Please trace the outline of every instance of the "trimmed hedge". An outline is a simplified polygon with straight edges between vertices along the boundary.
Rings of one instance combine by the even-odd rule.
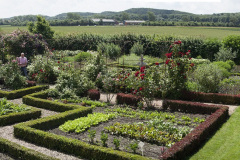
[[[5,115],[0,116],[0,126],[3,126],[16,123],[18,122],[27,121],[27,120],[39,118],[41,115],[41,110],[38,109],[33,107],[30,107],[30,110],[16,113],[12,113]]]
[[[19,145],[20,144],[17,144],[2,138],[0,138],[0,152],[9,155],[14,158],[21,160],[58,160],[57,158],[53,158],[36,151],[27,148]]]
[[[44,90],[49,88],[49,86],[47,85],[38,85],[40,86],[35,86],[22,89],[11,91],[4,91],[0,90],[0,98],[5,97],[8,99],[15,99],[20,98],[28,94],[29,94],[39,91]]]
[[[91,108],[82,107],[78,107],[78,109],[68,111],[56,115],[35,120],[23,123],[18,124],[14,126],[14,134],[16,137],[47,148],[57,150],[65,153],[74,155],[82,158],[118,160],[125,160],[135,159],[139,160],[150,159],[150,158],[145,157],[111,149],[99,146],[95,146],[78,140],[69,138],[51,133],[43,131],[56,127],[68,120],[74,119],[77,117],[84,116],[92,112]],[[163,159],[182,159],[193,152],[195,150],[211,135],[225,122],[228,117],[228,107],[224,106],[210,105],[199,103],[182,101],[168,100],[163,101],[163,109],[169,109],[175,111],[181,111],[193,113],[211,114],[207,119],[180,141],[176,143],[164,153],[161,157]],[[57,105],[57,102],[51,102],[47,104],[46,100],[45,100],[28,95],[23,97],[30,103],[37,105],[37,101],[45,103],[44,105],[47,106]],[[46,91],[43,92],[32,94],[34,96],[46,96]],[[72,104],[70,107],[64,109],[76,108]],[[63,107],[61,104],[59,107]],[[68,104],[63,104],[66,106]]]
[[[167,100],[163,102],[164,109],[170,108],[168,109],[176,111],[179,107],[179,110],[185,111],[189,111],[192,113],[199,113],[207,114],[212,113],[209,117],[191,132],[180,141],[176,143],[164,153],[161,157],[161,159],[166,160],[173,160],[184,159],[184,157],[188,156],[192,153],[209,137],[226,121],[229,115],[228,114],[228,107],[224,106],[210,105],[199,103],[190,102],[184,101]]]
[[[87,94],[90,99],[93,100],[99,100],[100,98],[100,92],[98,90],[94,89],[89,89],[91,90],[88,90]]]
[[[192,101],[205,102],[214,103],[231,104],[240,104],[240,96],[238,95],[221,94],[217,93],[210,93],[196,92],[184,91],[181,96],[181,99],[184,100]]]
[[[137,96],[130,94],[118,93],[116,99],[117,103],[120,104],[125,104],[130,105],[137,106],[137,105],[141,100],[141,98]]]

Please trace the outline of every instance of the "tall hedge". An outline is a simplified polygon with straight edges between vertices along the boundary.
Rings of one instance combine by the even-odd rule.
[[[182,47],[185,52],[191,49],[192,56],[193,58],[199,55],[204,58],[209,58],[207,59],[213,60],[214,56],[219,50],[222,44],[219,40],[213,39],[209,39],[205,40],[200,38],[191,38],[193,37],[182,38],[173,36],[143,35],[130,34],[102,35],[86,33],[81,34],[75,34],[63,35],[55,36],[53,40],[50,43],[51,48],[54,48],[58,50],[81,50],[85,51],[90,50],[97,50],[97,45],[100,43],[113,43],[120,46],[122,54],[129,54],[132,47],[134,43],[138,42],[144,46],[144,54],[157,57],[164,56],[168,52],[169,48],[173,41],[177,40],[181,40],[183,43]]]

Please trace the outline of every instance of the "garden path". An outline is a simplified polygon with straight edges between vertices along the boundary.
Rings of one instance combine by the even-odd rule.
[[[42,147],[26,142],[18,139],[14,137],[14,130],[13,126],[15,125],[12,125],[8,126],[0,127],[0,137],[1,137],[13,142],[30,149],[32,149],[36,151],[40,152],[51,157],[57,158],[63,160],[80,160],[79,158],[72,156],[68,155],[55,151]],[[42,113],[41,117],[46,117],[52,115],[57,114],[57,112],[55,112],[43,109],[40,109]],[[12,102],[18,104],[22,104],[22,98],[18,99],[10,100]]]
[[[232,115],[236,109],[236,108],[240,107],[236,105],[225,105],[225,106],[229,107],[229,115]],[[161,108],[163,100],[157,99],[153,101],[154,106],[157,108]],[[100,101],[105,102],[107,102],[107,94],[103,93],[101,93],[100,97]],[[113,97],[110,103],[112,104],[116,104],[116,98],[117,94],[110,94],[110,97]],[[217,105],[223,105],[223,104],[208,103],[204,103],[204,104],[208,104],[212,105],[210,104],[214,105],[212,104]]]

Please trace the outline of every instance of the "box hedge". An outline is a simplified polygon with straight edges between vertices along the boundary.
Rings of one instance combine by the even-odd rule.
[[[21,98],[26,95],[29,94],[43,90],[47,89],[50,87],[47,85],[37,85],[39,86],[35,86],[21,89],[12,91],[4,91],[0,90],[0,98],[4,97],[8,99],[14,99]]]

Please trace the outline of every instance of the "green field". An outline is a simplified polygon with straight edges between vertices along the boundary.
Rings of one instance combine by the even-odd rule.
[[[168,35],[193,37],[204,38],[215,38],[222,39],[227,36],[230,35],[240,35],[240,28],[236,28],[216,27],[189,27],[167,26],[53,26],[52,28],[55,32],[57,34],[81,33],[108,34],[106,35],[112,34],[126,33],[143,34],[153,35],[154,34],[159,35],[163,35],[168,36]],[[3,33],[9,33],[18,28],[22,30],[27,30],[27,27],[17,26],[0,26],[1,29]]]

